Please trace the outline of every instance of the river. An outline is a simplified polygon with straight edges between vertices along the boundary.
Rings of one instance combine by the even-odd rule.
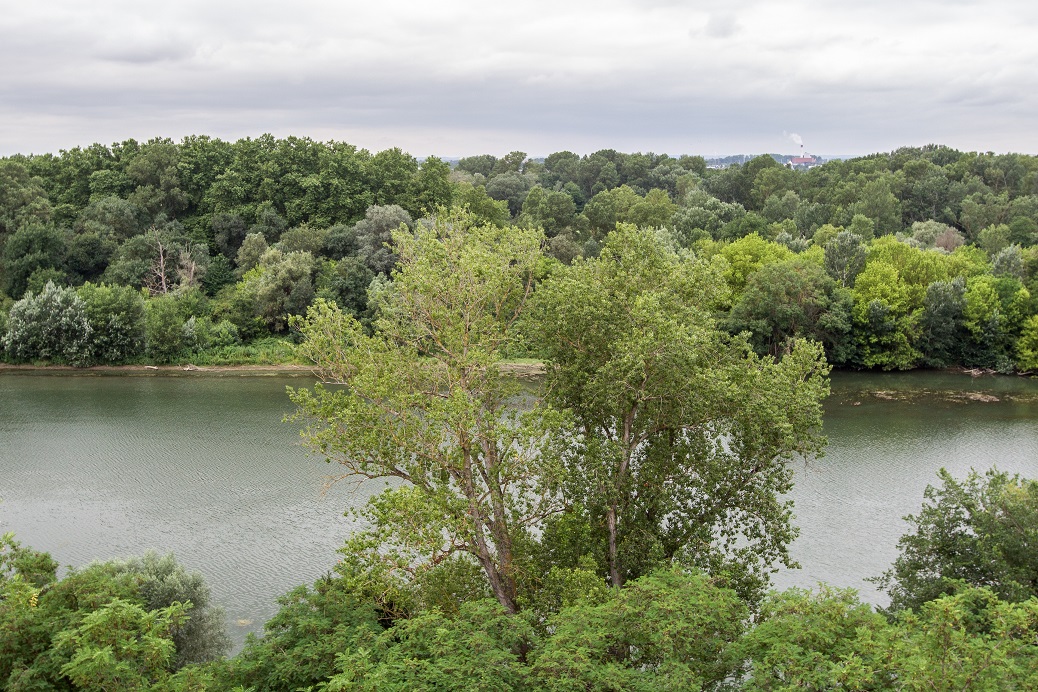
[[[229,629],[237,645],[276,611],[275,596],[326,573],[338,559],[335,550],[351,527],[343,508],[363,501],[377,486],[324,485],[336,468],[308,455],[299,443],[298,425],[281,421],[291,409],[284,387],[310,385],[308,377],[108,377],[0,374],[0,532],[13,531],[22,543],[51,553],[62,565],[81,566],[92,560],[139,554],[150,548],[173,553],[187,568],[202,571],[227,615]],[[1038,478],[1038,381],[932,373],[882,374],[836,373],[824,420],[830,448],[824,458],[797,464],[794,498],[801,535],[791,550],[803,569],[778,573],[776,586],[811,586],[820,581],[857,588],[868,602],[883,603],[885,599],[863,578],[880,574],[895,558],[897,538],[907,529],[900,517],[919,510],[923,490],[943,465],[956,475],[993,466]]]

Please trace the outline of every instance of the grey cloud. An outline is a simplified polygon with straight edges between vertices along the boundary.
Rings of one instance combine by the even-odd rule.
[[[607,146],[677,153],[776,150],[790,146],[782,131],[801,133],[809,150],[858,153],[945,137],[965,142],[992,133],[990,109],[999,108],[1000,137],[1016,137],[1016,149],[1038,149],[1027,115],[1037,104],[1022,47],[1005,38],[1000,46],[957,43],[954,58],[945,59],[946,44],[928,42],[925,24],[890,27],[897,40],[884,44],[879,14],[898,5],[912,5],[908,18],[935,9],[933,3],[885,2],[849,10],[809,0],[796,8],[808,15],[807,41],[797,33],[793,5],[714,2],[688,9],[687,3],[654,0],[650,17],[634,2],[559,9],[535,2],[528,21],[515,21],[520,12],[494,6],[471,20],[463,7],[444,0],[434,32],[419,12],[407,17],[404,3],[386,0],[386,8],[311,1],[290,16],[272,6],[251,14],[240,7],[208,15],[200,4],[178,17],[145,17],[132,26],[95,24],[73,31],[66,20],[60,33],[23,34],[14,48],[0,25],[0,61],[17,67],[0,76],[0,111],[8,130],[0,136],[0,153],[22,150],[19,141],[67,138],[71,132],[116,138],[202,133],[231,137],[277,130],[283,134],[335,133],[366,138],[354,144],[390,143],[427,155],[430,141],[470,154],[465,141],[497,142],[500,151]],[[737,50],[719,51],[714,41],[684,39],[690,25],[698,37],[734,40]]]
[[[185,44],[168,43],[155,45],[127,45],[99,51],[97,57],[103,60],[119,63],[128,63],[134,65],[142,65],[154,63],[185,60],[194,54],[194,48]]]
[[[710,16],[704,30],[707,35],[714,38],[727,38],[735,34],[738,28],[735,16],[731,14],[723,13],[713,13]]]

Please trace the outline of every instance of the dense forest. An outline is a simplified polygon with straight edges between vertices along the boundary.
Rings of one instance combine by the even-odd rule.
[[[303,314],[320,297],[370,324],[391,282],[396,256],[391,233],[403,225],[412,229],[454,205],[499,228],[542,228],[547,277],[555,267],[598,256],[607,234],[620,224],[664,232],[659,241],[702,258],[723,258],[727,295],[716,307],[728,333],[748,332],[759,355],[783,353],[792,339],[806,336],[823,343],[829,363],[842,367],[900,369],[959,365],[1007,372],[1038,369],[1038,156],[963,152],[937,146],[910,148],[794,171],[767,154],[720,169],[708,169],[702,157],[600,151],[582,157],[565,150],[535,161],[522,152],[468,157],[450,164],[434,157],[421,161],[395,148],[374,154],[347,144],[265,136],[232,143],[206,137],[88,146],[51,155],[13,156],[0,161],[0,329],[4,359],[13,362],[115,363],[136,362],[277,362],[293,359],[291,316]],[[512,354],[538,356],[532,343],[516,343]]]

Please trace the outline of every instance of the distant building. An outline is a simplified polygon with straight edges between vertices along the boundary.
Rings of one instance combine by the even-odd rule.
[[[821,158],[808,154],[801,153],[802,156],[792,157],[788,160],[786,165],[791,169],[806,170],[822,164],[824,162]]]

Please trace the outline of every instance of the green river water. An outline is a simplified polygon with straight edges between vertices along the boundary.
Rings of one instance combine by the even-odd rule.
[[[22,543],[50,552],[62,565],[83,565],[91,560],[139,554],[150,548],[173,553],[188,567],[202,572],[227,613],[229,630],[238,644],[276,611],[275,597],[330,570],[337,558],[335,550],[351,527],[342,510],[381,486],[324,485],[336,468],[308,455],[299,445],[298,426],[281,420],[291,409],[284,387],[310,385],[308,377],[186,377],[7,374],[0,376],[0,532],[13,531]],[[1038,381],[935,373],[881,374],[835,374],[824,427],[830,443],[825,458],[797,463],[794,498],[801,535],[791,550],[803,569],[777,574],[776,586],[811,586],[820,581],[857,588],[868,602],[882,603],[884,598],[862,579],[882,573],[895,557],[897,538],[906,530],[902,515],[919,510],[923,490],[942,465],[957,475],[992,466],[1038,478]]]

